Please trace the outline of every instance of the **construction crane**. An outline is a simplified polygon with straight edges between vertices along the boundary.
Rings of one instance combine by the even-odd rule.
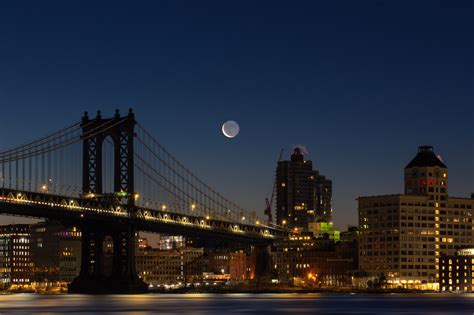
[[[267,217],[268,218],[267,223],[269,224],[273,223],[272,212],[273,202],[276,189],[277,181],[276,177],[275,177],[271,195],[270,200],[267,196],[267,198],[265,198],[266,206],[264,213]],[[278,162],[280,162],[282,158],[282,155],[284,151],[284,149],[281,149],[280,152],[278,159]]]

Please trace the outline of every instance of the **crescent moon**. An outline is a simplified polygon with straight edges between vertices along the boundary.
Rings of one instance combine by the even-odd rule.
[[[240,128],[237,122],[233,121],[229,120],[231,121],[226,121],[222,126],[222,133],[228,138],[233,138],[238,135]]]

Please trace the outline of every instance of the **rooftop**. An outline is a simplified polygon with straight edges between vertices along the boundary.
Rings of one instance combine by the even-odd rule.
[[[438,166],[443,168],[447,168],[447,167],[436,154],[435,154],[432,146],[421,146],[418,148],[418,152],[417,154],[408,164],[405,168],[420,167],[429,167]]]

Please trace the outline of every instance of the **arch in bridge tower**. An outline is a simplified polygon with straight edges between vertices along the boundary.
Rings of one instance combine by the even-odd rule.
[[[133,207],[134,203],[134,138],[135,134],[134,130],[136,123],[134,115],[130,108],[128,115],[121,117],[117,109],[113,118],[103,118],[99,110],[95,118],[91,119],[86,112],[83,117],[81,122],[83,145],[83,181],[82,188],[83,194],[89,194],[102,195],[104,192],[104,167],[103,163],[104,153],[104,141],[109,138],[112,139],[114,160],[113,164],[113,189],[117,196],[127,198],[129,206]]]

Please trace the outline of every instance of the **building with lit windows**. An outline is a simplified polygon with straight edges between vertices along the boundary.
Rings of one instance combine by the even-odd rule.
[[[304,155],[299,148],[295,148],[291,156],[290,161],[279,161],[276,172],[276,216],[277,224],[282,225],[297,231],[308,231],[308,224],[311,222],[330,222],[332,219],[332,182],[313,168],[312,161],[304,159]]]
[[[340,239],[340,231],[335,229],[332,222],[310,222],[308,225],[308,231],[312,233],[314,237],[319,238],[327,238],[331,239],[335,241],[339,241]]]
[[[473,275],[474,269],[474,248],[465,248],[457,251],[455,255],[441,255],[439,261],[439,278],[440,290],[441,292],[452,291],[463,292],[467,291],[471,292],[474,291],[474,279]]]
[[[158,248],[161,250],[166,250],[177,249],[181,248],[186,247],[186,238],[183,236],[178,235],[174,235],[158,234]]]
[[[244,282],[248,280],[247,267],[247,255],[244,251],[240,250],[240,251],[231,252],[229,255],[229,270],[230,280],[237,282]]]
[[[473,246],[472,218],[474,199],[448,196],[448,185],[449,181],[448,168],[430,146],[420,146],[417,155],[409,162],[404,171],[405,181],[405,194],[358,197],[359,231],[359,249],[360,269],[373,274],[384,274],[387,278],[388,285],[394,287],[403,287],[417,289],[438,289],[438,266],[441,255],[454,255],[457,249]]]
[[[353,271],[357,270],[357,246],[356,240],[343,241],[337,242],[328,238],[324,239],[317,239],[309,233],[305,234],[303,233],[275,243],[272,247],[271,255],[273,267],[272,272],[273,276],[281,283],[288,283],[300,286],[323,287],[330,287],[351,286],[352,282],[351,276]]]
[[[136,266],[139,276],[147,283],[151,286],[168,284],[189,283],[202,280],[203,270],[203,260],[201,259],[204,253],[202,248],[184,248],[169,250],[164,250],[149,247],[139,250],[136,254]]]
[[[30,243],[29,225],[21,224],[15,225],[0,226],[0,277],[0,289],[19,288],[30,286],[31,278]]]
[[[31,251],[32,273],[32,278],[36,286],[53,287],[57,287],[62,284],[65,285],[70,282],[78,275],[80,270],[82,245],[81,240],[81,232],[75,228],[66,228],[58,222],[48,220],[30,226],[31,238]]]

